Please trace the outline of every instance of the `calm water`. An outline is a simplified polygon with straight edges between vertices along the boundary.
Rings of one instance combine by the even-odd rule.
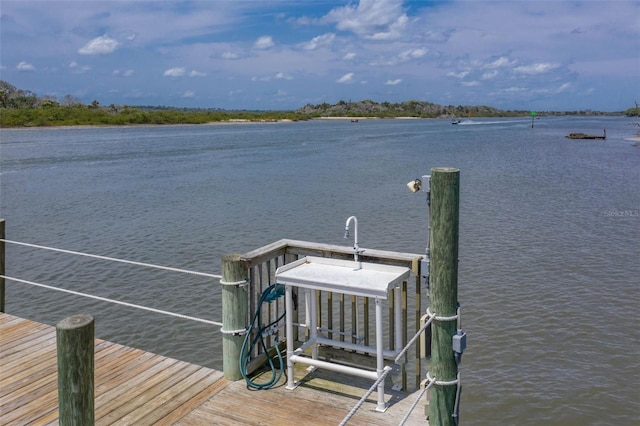
[[[404,184],[440,165],[461,168],[460,299],[469,345],[463,359],[462,424],[561,425],[638,424],[640,408],[640,293],[640,149],[623,139],[634,135],[632,120],[619,118],[543,118],[531,129],[529,120],[477,120],[477,124],[454,126],[443,120],[389,120],[350,122],[318,121],[299,123],[159,127],[1,130],[1,216],[6,219],[8,239],[218,274],[222,255],[247,251],[283,238],[349,245],[342,239],[345,218],[357,214],[361,247],[423,253],[426,244],[425,197],[408,192]],[[219,288],[212,280],[7,245],[7,275],[199,317],[221,321]],[[67,316],[87,311],[96,317],[96,336],[221,369],[221,336],[211,327],[10,282],[7,283],[7,312],[53,325]],[[607,128],[608,141],[579,141],[563,138],[570,132],[600,133]]]

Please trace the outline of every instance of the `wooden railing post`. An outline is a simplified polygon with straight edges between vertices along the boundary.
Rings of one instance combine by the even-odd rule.
[[[5,245],[4,241],[0,241],[0,312],[5,313],[5,281],[4,277],[5,273]],[[0,217],[0,239],[3,240],[5,239],[5,220]]]
[[[245,334],[239,332],[247,328],[248,316],[248,286],[246,282],[248,273],[247,264],[241,260],[241,256],[237,254],[226,255],[222,260],[222,289],[223,349],[223,371],[225,379],[233,381],[240,380],[242,376],[240,369],[240,357]]]
[[[94,318],[89,315],[83,314],[66,318],[59,322],[56,327],[58,378],[59,422],[60,426],[71,425],[94,425]]]
[[[433,168],[431,172],[431,227],[432,225],[430,252],[431,257],[430,268],[430,311],[438,317],[454,317],[457,312],[458,241],[459,237],[459,170],[452,168]],[[439,426],[451,426],[456,425],[454,415],[456,392],[457,388],[455,384],[442,384],[442,382],[451,382],[456,380],[458,370],[454,355],[452,344],[453,337],[456,333],[456,320],[434,320],[432,324],[432,355],[429,373],[439,384],[435,384],[431,389],[429,409],[429,424]]]

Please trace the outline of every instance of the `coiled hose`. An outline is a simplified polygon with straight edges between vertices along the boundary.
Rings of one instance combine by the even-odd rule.
[[[241,373],[249,388],[259,390],[272,388],[279,382],[284,372],[285,366],[282,355],[278,345],[277,333],[272,333],[272,328],[285,317],[286,311],[281,314],[277,319],[266,325],[262,325],[261,316],[262,306],[264,302],[270,303],[284,295],[284,286],[280,284],[272,284],[262,292],[257,308],[252,321],[246,333],[241,350],[239,364]],[[269,367],[271,371],[271,379],[264,383],[258,383],[250,379],[247,374],[247,367],[256,344],[260,346],[268,361]],[[268,350],[264,336],[274,334],[274,346],[276,350],[279,365],[277,368],[273,359],[268,354]],[[256,331],[254,336],[249,345],[249,342],[254,330]]]

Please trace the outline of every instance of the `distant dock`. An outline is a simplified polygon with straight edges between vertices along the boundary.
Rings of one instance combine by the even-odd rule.
[[[350,376],[347,383],[339,383],[340,376],[321,370],[311,373],[301,369],[296,371],[296,379],[303,383],[293,391],[285,389],[284,383],[270,390],[250,391],[244,381],[230,382],[219,371],[102,340],[95,339],[95,424],[100,425],[122,424],[233,425],[297,425],[302,424],[325,425],[338,425],[349,412],[369,385],[366,381],[360,384]],[[56,340],[56,328],[0,312],[0,425],[58,424]],[[413,394],[392,390],[389,384],[388,394],[390,406],[386,413],[375,412],[375,401],[372,396],[349,421],[348,425],[381,425],[398,424],[407,412],[418,391]],[[416,409],[404,424],[411,425],[428,425],[422,409]]]

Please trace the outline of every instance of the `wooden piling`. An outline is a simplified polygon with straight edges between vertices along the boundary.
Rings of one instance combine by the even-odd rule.
[[[56,331],[58,378],[59,422],[60,426],[71,425],[94,425],[94,318],[89,315],[83,314],[69,317],[64,319],[57,324]]]
[[[223,371],[225,379],[234,381],[242,379],[239,363],[244,336],[240,331],[247,329],[248,317],[248,286],[246,282],[248,274],[247,267],[238,254],[226,255],[222,260],[222,299],[223,337]]]
[[[4,277],[5,273],[5,245],[4,241],[0,241],[0,312],[5,313],[5,281]],[[0,240],[5,240],[5,220],[0,217]]]
[[[459,170],[452,168],[434,168],[431,172],[431,236],[430,253],[431,257],[430,268],[430,311],[438,317],[451,317],[456,315],[457,309],[458,242],[459,236]],[[434,320],[432,324],[432,356],[429,370],[431,376],[438,382],[447,382],[456,381],[457,369],[452,346],[452,338],[456,331],[456,320]],[[429,409],[429,423],[433,426],[452,426],[456,423],[453,416],[457,386],[436,384],[431,389]]]

